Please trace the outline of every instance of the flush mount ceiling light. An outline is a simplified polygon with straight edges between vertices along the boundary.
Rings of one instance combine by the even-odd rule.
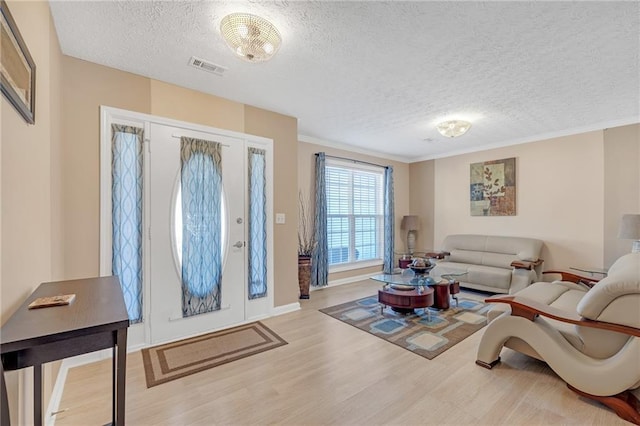
[[[245,60],[251,62],[261,62],[269,60],[277,51],[281,43],[281,37],[277,29],[268,21],[258,16],[245,13],[234,13],[223,17],[220,28],[223,37],[230,48],[239,56]]]
[[[456,137],[461,136],[467,132],[471,128],[471,123],[466,121],[460,120],[450,120],[437,124],[437,129],[443,136],[452,138]]]

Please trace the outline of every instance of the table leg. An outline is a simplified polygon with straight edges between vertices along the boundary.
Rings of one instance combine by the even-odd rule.
[[[449,283],[450,291],[452,298],[455,300],[457,308],[459,305],[458,295],[460,292],[460,285],[459,281],[450,281]]]
[[[42,426],[43,422],[42,403],[43,396],[42,391],[42,364],[36,364],[33,366],[34,382],[34,426]]]
[[[113,331],[114,339],[116,343],[112,348],[112,421],[111,425],[116,425],[117,401],[117,386],[118,382],[117,373],[117,359],[118,355],[117,350],[117,331]]]
[[[10,417],[9,410],[8,399],[5,380],[4,375],[4,370],[2,362],[0,360],[0,390],[1,394],[0,398],[0,424],[10,426]]]
[[[115,386],[114,392],[116,396],[115,405],[114,403],[115,411],[114,424],[118,426],[124,426],[125,422],[125,408],[126,386],[126,369],[127,339],[127,328],[122,328],[117,331],[117,361],[115,370],[116,370],[114,379],[118,382]]]
[[[434,302],[433,307],[442,310],[446,310],[450,308],[450,290],[448,282],[447,284],[436,284],[431,287],[434,289]]]

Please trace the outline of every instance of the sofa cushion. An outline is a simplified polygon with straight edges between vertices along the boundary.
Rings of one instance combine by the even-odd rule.
[[[600,281],[581,298],[575,306],[575,312],[586,318],[606,322],[640,328],[640,253],[630,253],[621,257],[610,267],[608,276]],[[593,357],[603,359],[615,355],[627,342],[630,336],[620,333],[614,333],[603,330],[581,327],[575,327],[576,333],[584,343],[583,353]]]
[[[456,249],[450,249],[446,251],[450,253],[446,258],[448,261],[453,262],[472,264],[482,264],[483,252],[479,251],[475,251]]]
[[[538,260],[542,248],[543,242],[540,240],[531,238],[515,237],[493,236],[487,236],[486,246],[485,251],[490,252],[506,254],[513,254],[522,260],[531,261]]]
[[[583,286],[569,282],[559,281],[552,282],[536,282],[516,293],[517,297],[524,297],[562,310],[575,311],[575,306],[586,293],[587,289]],[[535,320],[548,322],[562,334],[562,335],[572,346],[581,351],[584,349],[584,343],[581,337],[578,333],[574,325],[544,317],[540,317]],[[496,304],[499,305],[491,309],[497,312],[491,312],[488,317],[491,320],[497,317],[501,312],[510,311],[509,306],[505,304]]]
[[[583,353],[594,358],[601,359],[607,358],[618,352],[628,339],[628,336],[618,333],[578,326],[544,317],[538,317],[535,321],[544,321],[549,323],[574,347]],[[569,282],[559,281],[552,282],[537,282],[516,293],[518,297],[528,298],[566,312],[576,312],[578,306],[589,296],[593,289],[589,290],[586,286]],[[630,309],[625,311],[628,317],[639,317],[640,305],[636,305],[635,310]],[[489,319],[493,319],[501,312],[508,309],[508,305],[498,306],[496,312],[489,315]]]
[[[468,268],[468,274],[462,279],[472,283],[476,283],[481,285],[508,290],[511,284],[512,274],[512,269],[506,269],[480,265],[470,265]]]
[[[543,242],[540,240],[529,238],[497,236],[460,234],[447,236],[443,242],[442,249],[451,253],[449,260],[457,262],[482,264],[499,267],[510,268],[510,263],[514,260],[524,260],[533,261],[538,260]]]
[[[497,267],[507,269],[512,269],[511,264],[515,260],[523,260],[513,254],[506,254],[487,252],[456,249],[452,249],[449,256],[445,259],[451,262],[465,263]]]
[[[514,261],[523,260],[516,255],[510,254],[506,254],[490,252],[484,252],[482,256],[481,263],[482,265],[503,268],[511,270],[512,268],[511,263]]]
[[[434,277],[449,273],[466,273],[466,275],[459,277],[459,281],[508,290],[511,283],[512,273],[512,269],[506,269],[467,263],[463,263],[444,261],[440,261],[431,273]]]
[[[577,312],[585,318],[628,325],[633,327],[640,328],[640,253],[630,253],[618,259],[610,268],[608,276],[600,281],[589,291],[587,295],[577,306]]]
[[[525,297],[545,304],[550,305],[556,301],[566,293],[571,291],[579,293],[582,298],[588,289],[578,284],[564,281],[555,281],[553,282],[537,282],[530,285],[517,293],[517,296]],[[575,305],[570,309],[575,311]]]

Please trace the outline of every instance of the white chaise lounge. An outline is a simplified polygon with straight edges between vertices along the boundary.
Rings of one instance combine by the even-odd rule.
[[[640,253],[630,253],[618,259],[609,270],[608,276],[596,283],[592,288],[584,284],[588,279],[578,283],[565,281],[537,282],[510,296],[496,296],[486,300],[498,304],[489,317],[498,315],[488,326],[479,345],[476,363],[490,369],[500,360],[499,355],[504,346],[544,361],[578,394],[598,401],[610,407],[622,418],[640,425],[640,401],[629,391],[640,388]]]

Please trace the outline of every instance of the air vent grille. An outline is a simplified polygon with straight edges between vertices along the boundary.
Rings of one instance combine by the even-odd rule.
[[[221,66],[194,56],[192,56],[189,61],[189,65],[195,68],[199,69],[221,76],[227,71],[227,68]]]

